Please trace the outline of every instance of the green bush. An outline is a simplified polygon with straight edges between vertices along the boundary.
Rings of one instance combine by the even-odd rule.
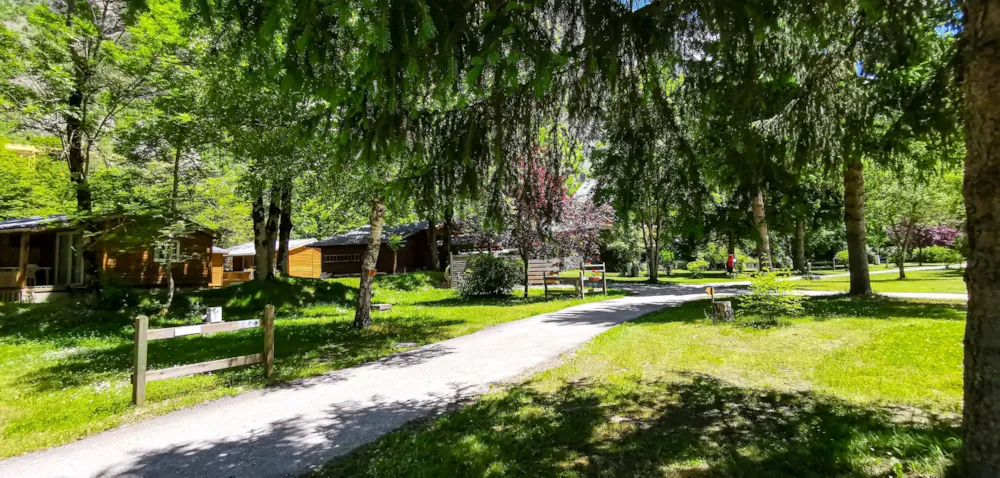
[[[464,296],[498,296],[509,295],[516,285],[523,280],[523,262],[489,254],[482,254],[471,257],[467,264],[467,271],[458,285],[458,292]]]
[[[849,250],[841,250],[835,254],[835,259],[837,264],[846,266],[849,262]]]
[[[780,281],[778,274],[762,272],[751,279],[750,293],[744,295],[740,297],[739,322],[744,325],[760,328],[777,326],[782,318],[801,314],[803,310],[802,302],[803,296],[792,295],[793,288],[790,282]]]
[[[101,280],[99,292],[96,296],[95,308],[102,310],[120,310],[135,305],[137,298],[131,286],[123,279],[117,276],[109,275]]]
[[[693,278],[700,278],[703,274],[709,268],[709,264],[707,261],[699,259],[694,261],[688,262],[686,265],[686,269],[690,272]]]
[[[953,264],[962,262],[963,258],[960,252],[953,248],[941,246],[932,246],[923,249],[922,254],[923,262]]]

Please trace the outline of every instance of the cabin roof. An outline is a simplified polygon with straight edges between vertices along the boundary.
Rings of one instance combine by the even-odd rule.
[[[80,218],[62,214],[57,215],[43,216],[33,216],[25,218],[17,218],[4,220],[0,221],[0,233],[31,232],[77,227]],[[91,219],[96,221],[105,220],[110,220],[125,217],[121,215],[112,214],[108,215],[100,215]],[[200,225],[191,221],[186,221],[193,225],[197,226],[198,230],[210,235],[215,236],[216,232],[209,228]]]
[[[310,244],[311,247],[337,246],[352,245],[367,245],[369,241],[370,231],[370,226],[363,226],[341,234]],[[404,240],[416,234],[427,230],[428,223],[425,221],[386,228],[383,228],[381,239],[381,243],[386,244],[392,235],[400,235]]]
[[[254,241],[241,244],[229,248],[213,247],[212,253],[220,253],[229,256],[253,256],[255,253]],[[293,250],[316,242],[316,238],[306,238],[304,239],[297,239],[289,240],[289,250]],[[276,241],[275,249],[279,248]]]
[[[52,228],[68,226],[73,222],[73,219],[66,215],[51,215],[49,216],[35,216],[24,218],[11,219],[0,221],[0,232],[13,232],[23,230],[31,230],[43,228]]]

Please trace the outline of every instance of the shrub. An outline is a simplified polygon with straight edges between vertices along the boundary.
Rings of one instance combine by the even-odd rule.
[[[109,275],[101,280],[99,293],[97,294],[95,308],[103,310],[120,310],[127,307],[135,305],[136,297],[131,286],[123,279],[117,276]]]
[[[802,297],[791,293],[793,289],[791,283],[779,280],[778,274],[763,272],[751,279],[750,293],[741,296],[739,313],[740,323],[746,325],[759,328],[772,327],[778,325],[781,318],[798,315],[802,312]]]
[[[840,264],[847,265],[849,262],[849,250],[841,250],[835,254],[835,258],[837,265],[842,265]]]
[[[467,271],[463,278],[458,285],[459,293],[464,296],[498,296],[509,295],[516,285],[523,280],[523,263],[517,260],[485,254],[471,257],[467,264]]]
[[[686,264],[686,268],[691,274],[693,278],[700,278],[705,271],[709,269],[709,263],[706,261],[701,259],[689,262]]]
[[[923,249],[922,253],[924,262],[952,264],[958,263],[962,261],[962,255],[954,248],[942,246],[932,246]]]

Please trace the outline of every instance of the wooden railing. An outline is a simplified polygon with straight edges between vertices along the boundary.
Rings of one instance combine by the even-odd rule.
[[[253,279],[253,271],[229,271],[227,272],[223,272],[223,276],[222,285],[224,287],[234,283],[247,282]]]
[[[0,303],[16,303],[21,301],[21,296],[22,290],[19,288],[2,288],[0,291]]]
[[[263,320],[246,320],[148,330],[148,316],[138,316],[135,320],[133,373],[132,377],[133,391],[133,405],[142,406],[145,401],[146,383],[251,364],[264,363],[264,376],[269,379],[273,373],[274,351],[274,320],[275,312],[274,305],[265,306]],[[222,332],[233,331],[258,327],[264,327],[264,349],[262,353],[227,358],[194,364],[177,366],[166,369],[147,371],[147,341],[169,339],[192,335],[207,335]]]

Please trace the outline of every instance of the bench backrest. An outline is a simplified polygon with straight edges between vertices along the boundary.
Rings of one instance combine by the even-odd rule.
[[[530,259],[528,262],[528,270],[527,277],[528,285],[544,285],[546,277],[555,276],[559,275],[561,261],[558,259]]]

